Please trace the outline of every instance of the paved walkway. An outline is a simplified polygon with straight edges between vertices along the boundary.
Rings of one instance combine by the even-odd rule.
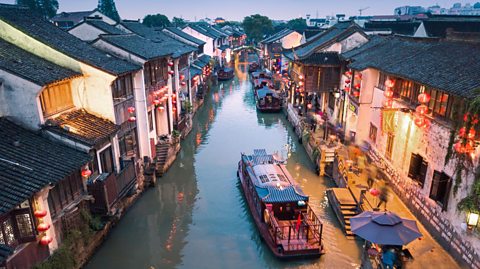
[[[389,195],[389,200],[387,203],[387,210],[394,212],[403,218],[412,219],[417,220],[417,224],[423,236],[419,239],[413,241],[406,246],[409,250],[414,258],[414,259],[406,264],[406,268],[418,268],[425,269],[429,268],[440,269],[445,269],[462,268],[438,242],[434,240],[430,234],[420,222],[415,217],[409,210],[396,194],[391,191]],[[368,201],[367,208],[369,203],[373,208],[378,204],[379,200],[378,198],[371,195],[368,191],[368,186],[366,176],[360,174],[349,180],[349,186],[359,202],[360,198],[360,191],[364,189],[367,190],[366,196]],[[374,185],[373,188],[379,189],[383,182],[378,180]],[[383,204],[380,209],[383,210]]]

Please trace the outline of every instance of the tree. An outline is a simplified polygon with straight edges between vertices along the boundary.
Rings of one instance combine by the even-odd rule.
[[[171,24],[176,27],[182,27],[186,25],[187,24],[183,18],[173,17]]]
[[[120,21],[120,17],[116,8],[116,6],[114,0],[99,0],[98,3],[98,7],[99,11],[108,17],[118,22]]]
[[[268,17],[257,14],[245,17],[243,21],[243,27],[246,34],[248,38],[257,42],[261,40],[264,36],[273,32],[273,26],[272,22]]]
[[[149,15],[145,16],[142,23],[147,26],[152,27],[167,27],[171,25],[170,21],[169,20],[165,15],[160,14],[157,14],[153,15]]]
[[[480,9],[480,2],[476,2],[473,6],[473,8],[478,9]]]
[[[16,4],[26,6],[38,13],[45,18],[49,19],[56,15],[59,5],[57,0],[16,0]]]
[[[293,30],[300,31],[298,32],[303,32],[307,27],[306,20],[302,18],[295,18],[297,19],[293,19],[287,22],[287,27]]]

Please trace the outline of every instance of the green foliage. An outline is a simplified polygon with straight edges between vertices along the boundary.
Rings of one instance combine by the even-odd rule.
[[[153,15],[146,15],[144,18],[142,23],[147,26],[152,27],[167,27],[171,25],[169,18],[162,14],[155,14]]]
[[[36,269],[66,269],[75,268],[76,263],[75,262],[74,256],[72,252],[68,247],[64,246],[63,246],[59,248],[47,259],[47,260],[41,263],[34,266],[33,268]]]
[[[115,1],[113,0],[99,0],[98,3],[98,8],[100,12],[104,14],[108,17],[118,22],[120,21],[120,17],[116,8]]]
[[[183,18],[173,17],[171,24],[172,26],[177,27],[183,27],[187,25],[185,24],[187,24]]]
[[[43,17],[48,19],[51,18],[56,15],[56,13],[59,7],[58,1],[56,0],[16,0],[16,4],[26,6],[38,13]]]
[[[193,106],[189,100],[185,100],[187,101],[184,101],[184,105],[185,109],[186,112],[189,113],[193,112]]]
[[[287,22],[287,27],[293,30],[295,30],[299,32],[303,32],[307,27],[306,20],[302,18],[295,18],[297,19],[293,19]]]
[[[480,167],[477,167],[475,175],[475,179],[473,184],[472,185],[471,193],[460,201],[457,206],[457,207],[460,211],[469,212],[480,212]]]
[[[173,130],[172,132],[172,136],[173,138],[177,138],[180,137],[181,133],[177,130]]]
[[[255,42],[261,41],[265,35],[270,34],[274,31],[272,21],[268,17],[257,14],[245,17],[243,21],[243,27],[247,37]]]

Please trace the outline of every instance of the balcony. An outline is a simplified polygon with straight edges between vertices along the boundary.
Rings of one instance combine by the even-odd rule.
[[[133,188],[136,182],[136,173],[134,160],[133,159],[129,161],[123,161],[123,169],[118,173],[103,173],[93,180],[89,180],[87,187],[89,193],[94,197],[94,201],[91,203],[90,208],[93,213],[106,214],[110,213],[112,209],[119,200],[127,195],[129,191]]]

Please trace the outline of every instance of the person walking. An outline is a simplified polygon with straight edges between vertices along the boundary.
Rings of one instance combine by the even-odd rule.
[[[373,186],[377,177],[377,169],[375,165],[371,163],[370,162],[366,169],[367,177],[368,190],[369,188],[370,190]]]
[[[387,202],[389,198],[390,193],[389,184],[388,182],[385,182],[383,186],[380,188],[380,192],[379,199],[380,200],[377,206],[378,209],[382,204],[384,205],[384,209],[386,212],[387,208]]]

